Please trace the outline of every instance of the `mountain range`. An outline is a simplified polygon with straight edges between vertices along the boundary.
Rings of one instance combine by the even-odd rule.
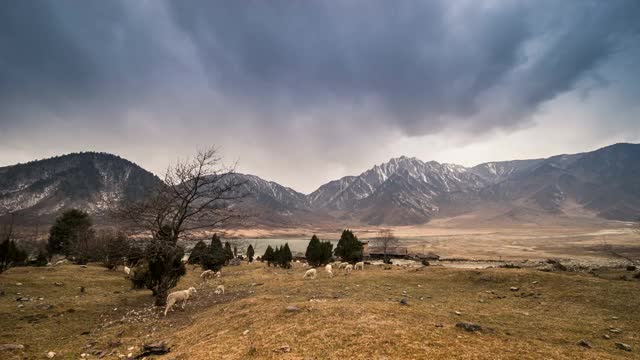
[[[589,152],[539,159],[490,162],[471,167],[421,160],[403,156],[375,166],[356,176],[348,176],[326,183],[308,195],[253,175],[234,174],[245,181],[245,190],[251,195],[243,204],[254,216],[255,222],[267,226],[281,226],[327,222],[380,225],[409,225],[426,223],[433,219],[470,214],[491,214],[516,221],[537,216],[570,217],[575,216],[627,221],[636,220],[640,214],[640,144],[620,143]],[[37,217],[53,217],[65,208],[78,207],[97,215],[103,214],[110,204],[144,197],[146,191],[161,180],[136,164],[111,154],[89,152],[72,154],[0,168],[0,216],[10,212]]]

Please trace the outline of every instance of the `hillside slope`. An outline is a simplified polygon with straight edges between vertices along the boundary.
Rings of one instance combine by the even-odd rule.
[[[133,200],[143,198],[148,190],[160,183],[160,179],[133,163],[114,155],[103,153],[85,152],[87,153],[77,153],[0,168],[0,216],[11,212],[25,216],[42,217],[52,216],[67,208],[80,208],[92,214],[102,214],[110,207],[126,200]]]

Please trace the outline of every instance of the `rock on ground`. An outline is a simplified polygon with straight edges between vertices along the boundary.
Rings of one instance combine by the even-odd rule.
[[[482,330],[482,328],[480,325],[472,323],[462,322],[460,322],[455,325],[455,326],[459,328],[463,329],[469,332],[474,332]]]
[[[623,343],[615,343],[615,345],[617,348],[622,350],[631,352],[632,351],[632,347],[630,345]]]

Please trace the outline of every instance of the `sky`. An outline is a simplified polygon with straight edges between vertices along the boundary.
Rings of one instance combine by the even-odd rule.
[[[0,1],[0,166],[79,151],[105,151],[124,157],[159,175],[168,165],[193,154],[198,147],[217,146],[226,163],[237,163],[237,171],[254,174],[308,194],[329,180],[361,172],[393,157],[406,156],[470,166],[489,161],[545,157],[558,154],[588,151],[617,142],[640,143],[640,1],[526,0],[323,1],[95,0]]]

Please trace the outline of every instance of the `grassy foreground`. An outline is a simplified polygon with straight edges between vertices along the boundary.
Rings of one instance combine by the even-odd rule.
[[[340,272],[331,280],[321,270],[317,280],[302,280],[303,269],[297,264],[290,270],[274,269],[258,263],[224,268],[222,279],[202,286],[198,278],[201,269],[190,267],[177,289],[196,286],[198,293],[185,310],[177,309],[164,318],[152,304],[150,291],[132,291],[123,273],[109,271],[97,266],[81,267],[72,265],[44,268],[14,268],[0,275],[0,343],[24,344],[25,350],[0,350],[0,359],[42,359],[48,351],[56,352],[56,359],[98,358],[115,359],[138,354],[141,344],[164,340],[172,346],[171,352],[158,358],[175,359],[234,359],[257,358],[298,359],[430,359],[443,358],[466,359],[617,359],[640,358],[640,282],[602,279],[585,274],[548,273],[527,269],[497,269],[471,270],[430,267],[417,269],[394,267],[390,271],[374,265],[346,276]],[[454,326],[461,321],[482,325],[480,332],[468,332]],[[226,295],[216,295],[212,292],[220,281],[226,286]],[[615,341],[633,346],[632,353],[616,348]],[[583,338],[594,346],[589,349],[576,344]],[[31,301],[15,301],[22,296]],[[286,311],[293,304],[298,310]],[[404,297],[408,305],[399,304]]]

